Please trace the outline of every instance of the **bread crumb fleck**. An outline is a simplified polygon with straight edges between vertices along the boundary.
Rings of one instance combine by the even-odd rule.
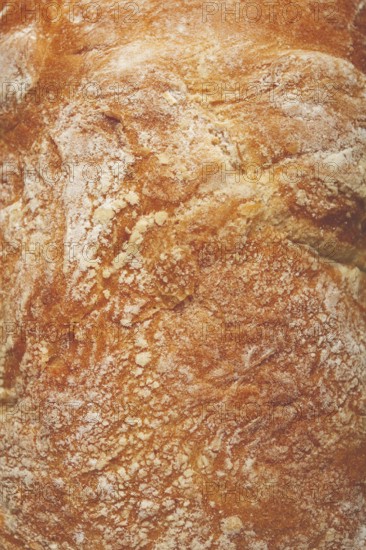
[[[167,91],[163,93],[163,96],[170,105],[178,104],[177,103],[177,101],[175,97],[168,91]]]
[[[136,192],[132,191],[130,191],[126,194],[125,198],[129,204],[133,206],[139,204],[139,198]]]
[[[141,352],[136,355],[135,360],[138,365],[143,367],[149,363],[151,359],[151,355],[150,352]]]
[[[224,533],[229,534],[236,534],[240,532],[243,528],[243,524],[241,520],[238,516],[232,516],[222,520],[221,524],[221,528]]]
[[[114,216],[115,215],[115,211],[111,208],[105,207],[106,206],[101,206],[95,210],[93,217],[94,221],[104,224],[108,223]]]
[[[155,223],[160,226],[162,226],[165,222],[167,220],[168,216],[167,212],[163,211],[160,211],[156,213],[154,217]]]
[[[171,161],[170,157],[166,154],[164,153],[160,153],[162,154],[158,154],[157,157],[160,163],[160,164],[165,165],[169,165]]]

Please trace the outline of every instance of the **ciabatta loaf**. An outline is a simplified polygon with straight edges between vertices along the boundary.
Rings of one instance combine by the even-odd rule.
[[[365,1],[351,0],[321,3],[216,2],[139,0],[125,3],[4,2],[0,12],[1,106],[1,313],[0,422],[1,442],[0,548],[6,550],[205,550],[363,550],[366,546],[365,501],[366,235],[366,120]]]

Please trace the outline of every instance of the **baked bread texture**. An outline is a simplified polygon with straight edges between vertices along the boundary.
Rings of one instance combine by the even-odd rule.
[[[205,550],[361,550],[366,548],[365,470],[366,266],[366,116],[365,1],[339,0],[333,3],[204,2],[140,0],[126,3],[88,2],[4,2],[0,11],[1,109],[1,315],[0,426],[1,438],[0,549],[5,550]]]

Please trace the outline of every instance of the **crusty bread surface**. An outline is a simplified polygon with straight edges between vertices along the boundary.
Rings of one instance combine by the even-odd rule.
[[[91,3],[4,3],[0,16],[2,174],[0,203],[1,267],[0,433],[1,437],[0,549],[8,550],[150,550],[362,550],[366,548],[365,480],[366,256],[366,116],[365,1],[346,0],[329,3],[239,3],[149,0],[116,4],[103,1]]]

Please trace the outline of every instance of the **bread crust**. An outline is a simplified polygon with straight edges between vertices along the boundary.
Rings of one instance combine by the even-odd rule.
[[[300,2],[270,8],[263,0],[256,3],[257,20],[245,4],[226,5],[220,2],[134,2],[117,6],[102,0],[89,12],[86,3],[59,3],[52,22],[42,3],[33,15],[15,4],[1,11],[0,59],[4,62],[1,103],[3,145],[0,222],[2,237],[2,345],[0,359],[0,431],[3,439],[1,456],[0,545],[4,550],[39,549],[270,550],[364,549],[366,542],[365,513],[366,221],[365,2],[342,0],[327,7]]]

